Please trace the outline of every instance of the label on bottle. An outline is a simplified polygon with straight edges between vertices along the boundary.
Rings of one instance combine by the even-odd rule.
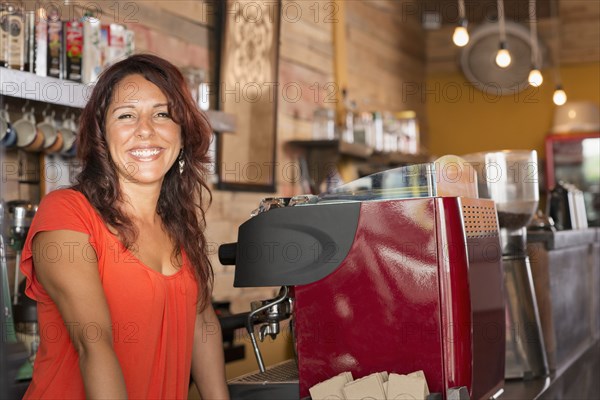
[[[84,42],[83,31],[83,24],[78,21],[69,21],[65,23],[65,39],[66,57],[66,79],[77,81],[81,81],[82,77],[82,59]]]
[[[8,24],[7,63],[10,68],[23,69],[25,65],[25,33],[23,17],[21,14],[12,14],[8,16]]]
[[[0,4],[0,67],[6,66],[5,65],[7,57],[6,50],[6,44],[8,40],[8,9],[4,4]]]
[[[61,21],[48,20],[47,51],[47,75],[51,77],[62,78],[63,66],[63,35],[62,33],[63,25]]]

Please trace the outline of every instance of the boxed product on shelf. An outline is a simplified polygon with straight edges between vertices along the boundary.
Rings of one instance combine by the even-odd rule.
[[[32,72],[39,76],[49,77],[85,83],[94,83],[104,69],[118,61],[133,54],[134,48],[134,32],[123,25],[116,23],[102,24],[100,19],[87,14],[78,19],[61,20],[61,15],[56,8],[37,7],[36,10],[28,10],[0,2],[0,66],[18,70]]]
[[[65,51],[65,72],[64,77],[69,80],[81,82],[82,78],[82,59],[84,43],[83,22],[75,20],[65,22],[63,27]]]
[[[112,23],[114,24],[104,25],[106,26],[108,41],[106,63],[105,67],[111,64],[124,57],[126,52],[125,37],[125,27],[122,25]]]

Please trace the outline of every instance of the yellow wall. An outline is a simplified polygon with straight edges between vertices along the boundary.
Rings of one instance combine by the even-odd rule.
[[[518,94],[494,98],[468,86],[463,74],[432,74],[428,77],[426,89],[418,95],[426,95],[429,130],[429,152],[434,155],[453,154],[462,154],[479,151],[505,149],[534,149],[538,151],[538,157],[545,158],[544,139],[552,126],[555,105],[551,102],[554,87],[552,70],[543,70],[544,82],[538,89],[530,88]],[[561,78],[569,101],[590,100],[600,105],[600,62],[565,66],[560,69]]]

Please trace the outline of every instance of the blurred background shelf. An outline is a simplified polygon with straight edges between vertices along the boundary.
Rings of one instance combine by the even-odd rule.
[[[83,108],[89,96],[92,86],[68,80],[39,76],[33,73],[0,67],[0,94],[13,97],[57,105],[78,108]]]
[[[76,108],[83,108],[85,105],[93,88],[93,84],[84,84],[68,80],[39,76],[33,73],[0,67],[0,94],[20,99],[40,102],[60,106],[64,106]],[[224,132],[231,133],[236,131],[236,119],[234,115],[215,110],[207,110],[206,114],[211,125],[214,131],[219,133]]]
[[[363,144],[355,143],[349,143],[338,140],[293,140],[286,143],[291,148],[301,149],[307,151],[328,151],[335,150],[339,155],[352,157],[361,160],[366,160],[374,164],[383,164],[392,166],[396,166],[410,164],[429,162],[430,156],[423,154],[408,154],[395,152],[393,153],[385,153],[375,152],[374,149]]]
[[[423,163],[430,161],[430,156],[425,154],[384,153],[376,152],[372,148],[362,144],[345,142],[338,140],[293,140],[285,143],[286,150],[299,164],[303,179],[312,193],[316,194],[320,192],[322,183],[342,169],[346,171],[353,170],[352,175],[359,177],[405,165]],[[339,165],[344,164],[344,169]],[[345,173],[341,173],[343,178]]]

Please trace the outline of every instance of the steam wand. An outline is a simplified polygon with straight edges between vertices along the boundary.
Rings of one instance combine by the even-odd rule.
[[[266,372],[263,359],[254,334],[254,326],[253,321],[258,314],[264,311],[285,301],[289,293],[289,289],[287,286],[283,286],[278,297],[267,303],[261,306],[249,313],[246,324],[246,328],[249,334],[260,371],[262,373]],[[275,337],[278,332],[277,328],[270,331],[271,326],[266,326],[265,330],[261,329],[261,342],[264,338],[265,333]],[[267,319],[267,323],[271,324],[274,322]],[[275,319],[275,323],[278,327],[278,319]],[[273,315],[278,316],[276,311]]]

